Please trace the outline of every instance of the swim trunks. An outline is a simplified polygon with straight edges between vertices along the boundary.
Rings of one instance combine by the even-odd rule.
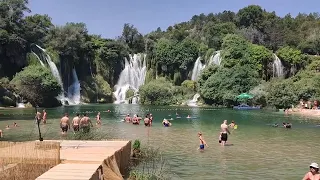
[[[202,145],[204,144],[200,145],[200,149],[204,149],[204,145]]]
[[[66,126],[61,126],[62,132],[67,132],[68,130],[68,125],[64,125]]]
[[[169,124],[168,123],[164,123],[164,125],[165,127],[169,127]]]
[[[221,141],[227,141],[228,137],[228,134],[226,133],[222,133],[221,136]]]
[[[149,126],[149,123],[145,123],[144,122],[145,126]]]
[[[139,125],[139,123],[137,122],[132,123],[135,125]]]
[[[73,125],[73,130],[75,131],[79,131],[79,125]]]

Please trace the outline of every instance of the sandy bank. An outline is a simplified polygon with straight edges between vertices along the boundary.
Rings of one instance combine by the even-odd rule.
[[[304,109],[292,108],[294,109],[289,109],[288,112],[288,114],[292,114],[297,115],[311,117],[316,117],[320,118],[320,110],[318,109]]]

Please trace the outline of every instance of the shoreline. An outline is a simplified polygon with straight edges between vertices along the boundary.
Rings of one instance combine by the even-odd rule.
[[[295,108],[291,108],[288,110],[288,114],[298,115],[307,117],[311,117],[320,118],[320,110],[318,109],[303,109]]]

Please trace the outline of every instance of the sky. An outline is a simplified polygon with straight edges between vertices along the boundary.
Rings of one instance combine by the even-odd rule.
[[[217,13],[226,10],[230,10],[236,12],[243,7],[254,4],[259,5],[268,11],[275,11],[279,16],[283,16],[289,13],[295,17],[300,12],[304,13],[319,12],[320,0],[29,0],[29,7],[33,14],[48,14],[52,19],[53,24],[58,25],[63,25],[68,22],[84,22],[90,34],[98,34],[105,38],[114,38],[121,35],[124,23],[128,23],[132,24],[143,34],[149,33],[159,27],[163,30],[166,30],[168,26],[181,22],[190,20],[193,15],[213,13]]]

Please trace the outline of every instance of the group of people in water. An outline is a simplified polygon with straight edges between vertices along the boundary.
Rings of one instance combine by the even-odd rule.
[[[134,115],[131,119],[130,114],[127,114],[125,118],[124,117],[124,122],[131,123],[134,125],[140,125],[140,121],[142,120],[142,117],[138,116],[140,115],[134,114]],[[150,113],[151,114],[146,114],[145,118],[143,119],[144,123],[145,126],[148,127],[152,126],[153,118],[152,114]]]

